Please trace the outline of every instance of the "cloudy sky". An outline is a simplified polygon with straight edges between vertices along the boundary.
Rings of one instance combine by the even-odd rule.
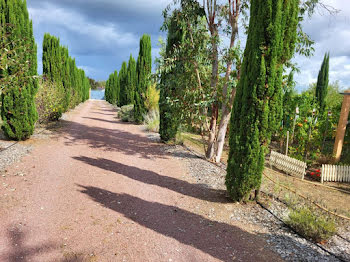
[[[83,68],[89,76],[97,80],[105,80],[112,71],[120,68],[122,61],[127,61],[131,53],[136,58],[138,53],[139,38],[145,33],[150,34],[152,38],[153,50],[153,57],[158,54],[159,48],[157,44],[159,36],[164,35],[159,30],[162,23],[162,11],[172,0],[44,0],[27,0],[29,12],[33,22],[35,35],[38,46],[39,58],[39,74],[42,67],[41,63],[42,45],[43,36],[45,32],[60,37],[61,43],[69,47],[71,56],[75,57],[79,67]],[[315,55],[311,58],[298,57],[294,59],[300,67],[301,73],[296,76],[297,85],[299,90],[306,88],[311,82],[315,82],[325,52],[330,51],[331,55],[330,74],[330,81],[339,80],[342,87],[350,88],[350,46],[348,42],[350,38],[350,6],[347,0],[323,0],[323,2],[341,11],[336,15],[331,15],[322,10],[318,10],[314,16],[304,24],[304,29],[312,38],[315,42]]]

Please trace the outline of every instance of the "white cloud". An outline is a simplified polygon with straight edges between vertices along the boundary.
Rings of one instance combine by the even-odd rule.
[[[311,19],[305,21],[303,27],[306,33],[310,35],[315,41],[315,53],[313,57],[309,58],[298,56],[293,60],[298,63],[301,73],[295,76],[295,79],[300,90],[307,88],[310,83],[316,82],[318,73],[325,53],[330,51],[330,81],[332,82],[338,80],[343,88],[348,88],[350,85],[350,46],[348,43],[348,39],[350,39],[350,5],[345,0],[328,0],[322,2],[341,11],[335,15],[331,15],[323,9],[319,8]]]
[[[114,45],[125,46],[135,43],[137,41],[137,37],[132,33],[128,32],[124,32],[115,24],[110,23],[100,24],[92,23],[85,17],[76,12],[71,10],[67,10],[53,6],[48,4],[41,8],[29,8],[29,13],[33,20],[34,26],[38,26],[42,24],[53,24],[57,25],[81,35],[92,36],[93,40],[105,44],[109,44],[113,43]]]

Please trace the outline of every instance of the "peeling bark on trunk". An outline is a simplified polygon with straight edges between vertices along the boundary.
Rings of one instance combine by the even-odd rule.
[[[215,162],[218,163],[220,162],[222,155],[228,126],[231,115],[231,112],[236,92],[236,87],[232,90],[231,94],[228,94],[228,87],[229,79],[232,69],[232,61],[228,61],[226,69],[225,80],[223,91],[222,116],[220,122],[216,141],[217,145],[216,144]],[[235,2],[231,2],[231,0],[229,0],[230,13],[229,14],[229,21],[231,25],[232,29],[230,43],[230,49],[234,47],[235,40],[238,33],[238,21],[240,9],[240,4],[241,4],[240,0],[236,0]],[[238,76],[239,79],[239,73]]]
[[[206,154],[206,158],[211,160],[212,159],[214,158],[215,150],[216,133],[217,125],[218,111],[218,107],[215,103],[212,108],[212,115],[210,127],[209,134],[208,146]]]

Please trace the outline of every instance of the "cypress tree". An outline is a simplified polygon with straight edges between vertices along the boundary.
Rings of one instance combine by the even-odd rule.
[[[105,92],[105,98],[107,102],[111,103],[111,92],[110,83],[111,75],[110,73],[108,80],[106,81]]]
[[[177,71],[182,69],[181,65],[173,67],[170,71],[162,72],[161,78],[160,89],[159,112],[160,110],[160,122],[159,133],[162,141],[166,142],[171,140],[175,138],[178,128],[178,122],[173,111],[176,109],[169,103],[168,99],[172,94],[176,87],[173,83],[172,78],[176,76]],[[176,47],[180,45],[183,40],[184,36],[184,31],[181,26],[178,22],[177,17],[179,12],[175,12],[171,18],[167,27],[168,29],[167,41],[165,53],[165,57],[171,57],[173,52]]]
[[[34,125],[38,117],[34,101],[35,95],[38,85],[38,81],[32,77],[37,74],[37,62],[36,57],[37,53],[36,46],[34,39],[32,26],[27,9],[26,1],[18,0],[9,0],[5,1],[0,1],[1,14],[0,27],[8,31],[10,35],[8,40],[14,42],[7,47],[15,49],[15,55],[14,59],[22,61],[16,61],[21,66],[11,66],[1,72],[1,77],[14,75],[11,88],[4,90],[1,95],[1,117],[3,121],[2,129],[8,138],[18,140],[24,140],[30,137],[34,131]],[[6,41],[4,37],[0,41]],[[22,70],[21,74],[16,73]],[[9,54],[11,57],[13,54]]]
[[[112,80],[113,78],[112,94],[113,92],[113,104],[120,106],[121,105],[120,100],[120,86],[118,76],[118,71],[116,70],[113,75]]]
[[[150,83],[150,78],[152,67],[151,41],[151,37],[148,35],[143,35],[140,41],[140,45],[139,54],[136,66],[137,78],[137,83],[135,92],[134,105],[134,118],[136,123],[141,123],[143,120],[143,115],[147,113],[144,101],[146,91]]]
[[[326,97],[328,92],[329,76],[329,53],[326,53],[323,60],[320,71],[319,70],[318,78],[316,86],[316,96],[317,102],[319,105],[320,113],[322,116],[326,109]]]
[[[91,87],[87,77],[86,78],[85,72],[77,67],[75,59],[69,56],[69,52],[68,48],[60,45],[60,39],[45,33],[43,43],[43,53],[42,57],[43,69],[43,74],[53,82],[57,83],[58,86],[63,86],[65,94],[64,107],[65,111],[76,106],[80,103],[89,99],[89,90]]]
[[[256,198],[260,187],[265,156],[272,134],[277,128],[281,119],[282,107],[282,81],[283,65],[292,58],[295,50],[295,44],[297,36],[298,14],[298,0],[250,0],[250,18],[246,48],[244,54],[241,76],[230,123],[230,148],[226,179],[227,190],[232,200],[243,201]],[[255,191],[255,196],[250,194]]]
[[[126,62],[123,62],[122,65],[121,69],[119,72],[119,77],[118,75],[120,93],[119,104],[121,106],[127,105],[128,101],[127,100],[127,66]]]
[[[127,71],[127,104],[134,104],[134,100],[136,85],[137,81],[136,66],[136,62],[132,55],[130,55]]]

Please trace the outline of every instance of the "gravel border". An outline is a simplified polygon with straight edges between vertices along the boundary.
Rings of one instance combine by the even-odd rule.
[[[279,218],[285,217],[288,213],[288,208],[276,200],[271,199],[269,207],[271,213],[258,205],[253,206],[239,205],[232,210],[231,221],[239,221],[243,223],[251,223],[259,228],[256,232],[258,235],[260,233],[265,235],[269,244],[271,249],[279,254],[284,260],[289,261],[350,261],[350,228],[343,229],[339,234],[345,239],[335,235],[327,244],[321,248],[315,244],[301,237],[288,228]],[[225,177],[226,173],[224,167],[220,167],[203,159],[201,157],[182,146],[171,146],[165,145],[165,151],[172,154],[176,158],[180,159],[186,164],[189,175],[196,179],[196,182],[213,189],[225,189]],[[156,135],[149,135],[150,140],[157,141]],[[341,260],[325,251],[322,249],[326,249],[342,259]]]

